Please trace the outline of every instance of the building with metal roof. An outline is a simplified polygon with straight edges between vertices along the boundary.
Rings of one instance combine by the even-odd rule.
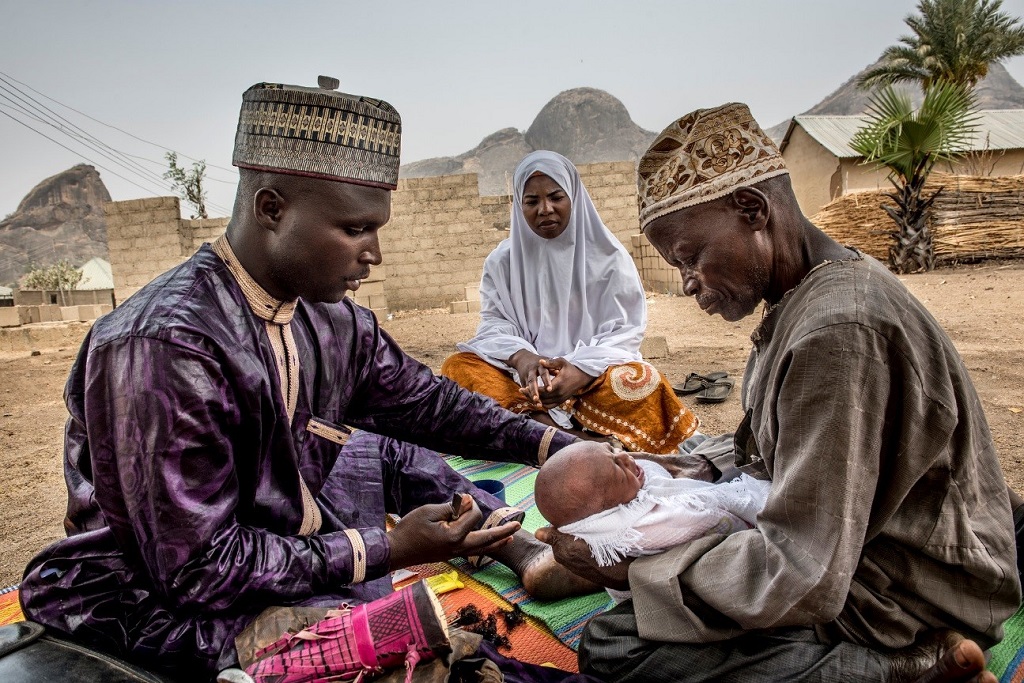
[[[82,277],[75,290],[113,290],[114,288],[111,265],[107,260],[95,256],[78,269],[82,273]]]
[[[83,275],[73,291],[60,292],[30,289],[19,289],[14,296],[14,304],[21,306],[33,306],[50,304],[65,305],[114,304],[114,286],[111,265],[107,260],[95,256],[78,269]]]
[[[850,147],[851,140],[867,119],[865,115],[803,115],[792,118],[780,148],[789,169],[795,193],[804,213],[810,217],[832,200],[853,192],[891,188],[887,170],[872,164],[864,164],[861,156]],[[1001,176],[1024,174],[1024,109],[1010,110],[988,110],[980,112],[975,132],[966,156],[951,166],[945,166],[941,170],[958,174]]]

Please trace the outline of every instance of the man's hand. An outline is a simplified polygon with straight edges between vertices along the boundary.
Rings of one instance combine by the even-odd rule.
[[[541,359],[539,362],[542,369],[547,371],[551,378],[545,386],[540,387],[540,401],[544,408],[549,409],[560,405],[574,396],[594,380],[593,378],[563,358],[555,358],[551,359]]]
[[[665,468],[673,478],[686,478],[709,482],[715,482],[721,474],[720,470],[704,456],[683,454],[671,455],[662,455],[639,452],[630,454],[636,459],[654,462]]]
[[[599,567],[593,557],[589,547],[585,542],[570,535],[562,533],[549,526],[538,529],[534,534],[539,540],[551,546],[555,558],[557,562],[579,576],[605,587],[620,590],[629,590],[628,569],[634,558],[627,558],[615,565],[608,567]]]
[[[406,514],[392,530],[387,533],[390,545],[390,569],[393,570],[423,563],[446,561],[458,556],[489,554],[510,542],[512,535],[521,528],[519,522],[510,522],[485,530],[476,530],[482,519],[482,514],[472,497],[467,494],[459,494],[457,513],[450,503],[424,505]]]

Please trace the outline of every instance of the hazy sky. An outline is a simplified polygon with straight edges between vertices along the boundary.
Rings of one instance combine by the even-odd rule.
[[[526,130],[542,106],[560,91],[581,86],[602,88],[620,99],[638,124],[655,132],[691,109],[744,100],[766,128],[807,109],[869,63],[907,30],[902,20],[917,4],[908,0],[716,0],[606,2],[598,0],[489,2],[485,1],[277,2],[206,0],[202,2],[0,0],[0,72],[61,103],[141,138],[220,167],[209,169],[211,215],[223,215],[233,198],[232,144],[242,90],[261,80],[314,86],[319,73],[339,77],[344,91],[380,97],[394,104],[403,117],[403,162],[461,153],[475,146],[486,135],[506,126]],[[88,158],[96,165],[115,200],[170,193],[78,144],[63,133],[12,108],[12,86],[0,80],[0,216],[7,215],[37,182]],[[144,158],[135,161],[158,176],[164,171],[163,151],[85,118],[19,85],[21,90],[116,150]],[[14,115],[80,154],[74,154],[8,118]],[[1005,63],[1011,74],[1024,83],[1024,57]],[[1015,15],[1024,15],[1024,0],[1005,0],[1003,9]],[[142,188],[114,176],[116,171]]]

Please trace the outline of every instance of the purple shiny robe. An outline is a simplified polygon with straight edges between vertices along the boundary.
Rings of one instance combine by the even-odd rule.
[[[486,516],[502,504],[455,473],[430,449],[470,457],[535,464],[545,427],[464,390],[403,353],[370,313],[347,300],[334,305],[299,303],[291,325],[301,363],[297,407],[289,426],[274,353],[261,320],[251,310],[233,276],[207,245],[188,261],[155,280],[93,326],[74,365],[65,391],[70,417],[66,428],[65,473],[70,498],[65,525],[69,536],[41,552],[27,567],[20,595],[26,616],[86,643],[180,674],[208,673],[234,662],[233,638],[267,606],[368,601],[391,591],[384,512],[404,513],[424,503],[449,501],[454,491],[471,491]],[[297,535],[303,516],[298,470],[321,507],[323,528],[309,538]],[[367,579],[353,586],[352,549],[345,528],[358,529],[367,549]],[[306,430],[311,418],[342,430],[345,424],[359,429],[344,446]],[[574,438],[559,432],[550,443],[552,453]]]

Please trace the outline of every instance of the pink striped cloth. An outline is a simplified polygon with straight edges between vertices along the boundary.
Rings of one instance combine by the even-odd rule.
[[[447,625],[441,606],[425,581],[419,581],[389,595],[367,604],[354,607],[337,616],[326,618],[296,633],[290,633],[257,652],[256,661],[245,670],[258,683],[301,683],[311,681],[348,681],[403,665],[407,669],[406,683],[410,683],[417,662],[430,660],[449,651]]]

